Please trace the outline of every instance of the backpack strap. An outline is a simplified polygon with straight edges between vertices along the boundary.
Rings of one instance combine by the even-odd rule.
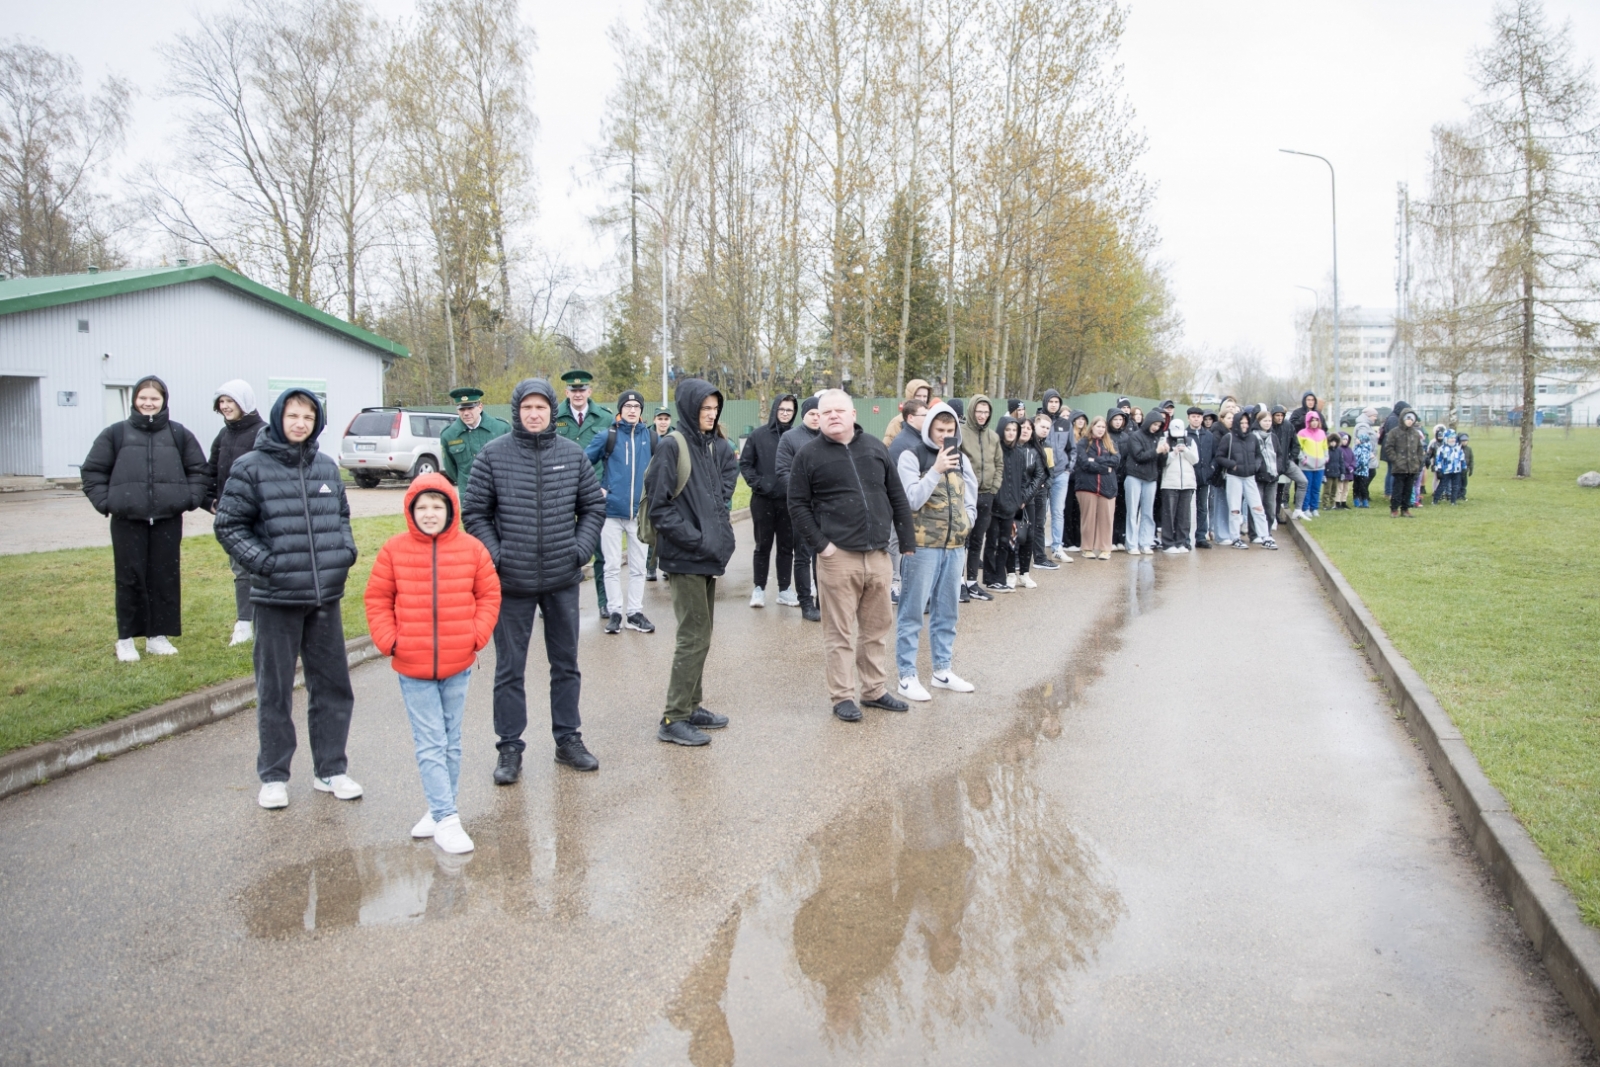
[[[668,436],[677,440],[677,466],[674,490],[672,494],[674,498],[681,494],[689,482],[691,474],[691,461],[689,453],[689,444],[685,435],[679,430],[675,429],[669,432]]]
[[[618,427],[614,422],[608,430],[607,442],[602,453],[602,460],[609,459],[615,449],[618,438]]]

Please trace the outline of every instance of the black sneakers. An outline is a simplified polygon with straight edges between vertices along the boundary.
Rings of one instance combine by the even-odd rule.
[[[1059,570],[1061,565],[1048,559],[1035,559],[1032,564],[1033,569],[1048,570]]]
[[[633,630],[644,633],[651,633],[655,631],[655,626],[639,611],[628,616],[626,622],[627,628]]]
[[[883,694],[873,698],[867,698],[862,701],[864,706],[895,712],[904,712],[909,711],[910,705],[886,689]]]
[[[502,749],[499,753],[498,763],[493,775],[495,784],[500,785],[508,785],[516,783],[520,776],[522,761],[522,754],[520,750],[510,749]]]
[[[670,722],[663,719],[658,728],[657,736],[658,740],[689,747],[708,745],[711,739],[688,721],[680,721]]]
[[[810,622],[821,622],[821,613],[814,600],[808,599],[801,602],[801,607],[803,620]]]
[[[702,730],[725,728],[729,722],[728,717],[712,712],[701,705],[692,713],[688,721],[690,725]]]
[[[994,598],[991,594],[984,590],[980,584],[974,581],[969,583],[966,587],[968,592],[968,596],[971,601],[992,602]]]
[[[611,635],[617,634],[622,630],[623,620],[621,613],[612,613],[607,616],[604,628],[604,633]]]
[[[968,584],[963,581],[960,585],[958,596],[958,603],[969,603],[971,600],[971,592]]]
[[[575,737],[558,746],[555,755],[555,761],[579,771],[596,771],[599,766],[598,760],[588,751],[581,738]]]
[[[849,722],[859,722],[862,717],[862,713],[853,700],[844,700],[833,706],[833,714],[842,721]]]

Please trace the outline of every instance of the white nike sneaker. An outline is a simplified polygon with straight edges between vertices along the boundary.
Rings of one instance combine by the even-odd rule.
[[[141,657],[132,638],[117,640],[115,647],[116,658],[121,662],[138,662]]]
[[[258,805],[265,809],[281,809],[286,807],[288,803],[287,783],[283,782],[268,782],[262,784],[258,797]]]
[[[898,695],[904,699],[914,701],[931,701],[931,696],[921,684],[916,676],[908,676],[899,680],[898,689]]]
[[[970,693],[974,691],[974,686],[947,669],[943,672],[936,672],[932,675],[931,683],[934,688],[939,688],[961,693]]]
[[[800,606],[798,595],[793,589],[786,589],[779,592],[777,599],[778,606],[795,607]]]
[[[326,779],[319,777],[313,777],[313,786],[315,790],[332,793],[338,800],[352,800],[363,796],[363,788],[346,774],[338,774]]]
[[[234,626],[230,642],[230,647],[251,642],[253,638],[253,625],[252,621],[238,620]]]
[[[763,587],[758,586],[753,589],[749,604],[750,608],[765,608],[765,596]]]
[[[1037,588],[1037,582],[1027,573],[1019,574],[1018,582],[1023,588],[1032,589]]]
[[[452,815],[437,823],[433,836],[435,842],[444,852],[452,854],[462,854],[473,851],[474,843],[461,825],[459,815]]]
[[[177,655],[178,651],[170,642],[166,636],[158,635],[146,638],[145,649],[146,653],[165,656]]]
[[[435,834],[437,825],[430,811],[426,813],[412,828],[410,832],[411,837],[419,839],[432,838]]]

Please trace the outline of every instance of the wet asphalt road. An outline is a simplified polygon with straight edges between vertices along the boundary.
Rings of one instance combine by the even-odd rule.
[[[964,610],[955,664],[980,690],[845,725],[827,714],[818,628],[790,609],[748,610],[748,554],[722,586],[705,702],[734,720],[705,750],[683,750],[652,739],[672,644],[667,588],[647,585],[646,607],[661,631],[605,637],[591,613],[583,634],[585,734],[603,769],[583,776],[551,764],[548,735],[534,728],[522,784],[494,788],[488,655],[470,694],[460,805],[478,851],[455,859],[405,835],[424,808],[397,686],[386,663],[359,668],[350,765],[368,796],[350,804],[311,792],[303,738],[287,811],[267,813],[254,806],[254,717],[247,712],[0,803],[0,1061],[9,1064],[847,1064],[1422,1064],[1595,1063],[1594,1053],[1462,839],[1425,766],[1295,553],[1255,551],[1082,563],[1040,576],[1041,588]],[[543,679],[538,642],[529,675]]]

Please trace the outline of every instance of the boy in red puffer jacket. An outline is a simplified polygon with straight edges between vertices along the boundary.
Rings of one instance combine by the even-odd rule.
[[[377,555],[364,597],[371,638],[380,652],[392,657],[412,727],[418,765],[429,810],[412,829],[412,837],[432,837],[445,852],[466,853],[475,846],[461,825],[456,805],[461,749],[461,723],[471,672],[477,653],[491,641],[501,602],[501,587],[487,548],[459,525],[460,506],[455,489],[442,475],[430,473],[414,479],[404,499],[408,531],[387,540]]]

